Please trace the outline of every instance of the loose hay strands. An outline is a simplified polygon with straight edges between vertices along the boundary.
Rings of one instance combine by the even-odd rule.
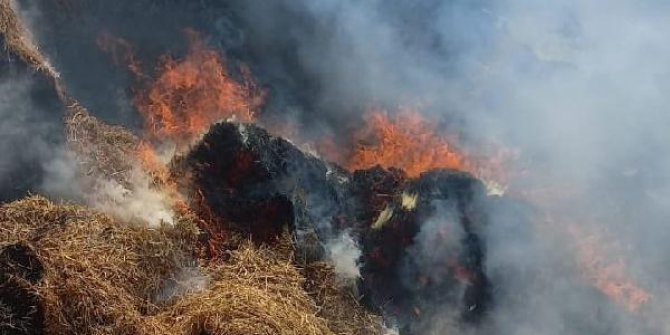
[[[36,45],[26,36],[24,28],[19,18],[11,7],[11,0],[0,0],[0,33],[4,38],[5,47],[10,50],[28,64],[37,70],[45,73],[53,78],[55,74],[50,71],[44,58],[38,50]]]
[[[354,294],[353,287],[354,283],[342,280],[336,274],[332,265],[324,262],[315,262],[305,266],[304,273],[306,278],[305,289],[319,306],[319,315],[328,321],[328,326],[335,334],[362,335],[383,335],[383,321],[381,317],[373,314],[360,304],[358,297]]]
[[[224,264],[207,269],[212,283],[206,291],[185,298],[179,301],[165,313],[159,316],[167,323],[174,320],[177,333],[187,335],[210,334],[279,334],[283,335],[306,334],[333,334],[328,328],[325,320],[317,316],[317,307],[302,288],[304,279],[293,265],[266,247],[256,247],[250,242],[245,242],[236,250],[231,252],[230,257]]]
[[[305,289],[310,286],[301,272],[292,262],[292,247],[287,233],[272,246],[258,246],[240,237],[231,238],[237,248],[229,251],[225,261],[211,262],[208,266],[194,264],[191,257],[197,236],[193,223],[180,221],[174,226],[149,229],[136,225],[121,224],[102,214],[74,205],[57,205],[41,197],[32,197],[0,207],[0,250],[4,251],[17,245],[40,262],[40,274],[29,280],[27,275],[3,266],[4,262],[0,256],[0,278],[23,277],[12,293],[19,293],[35,299],[23,301],[11,301],[0,291],[0,303],[10,303],[5,312],[0,309],[0,332],[10,329],[10,323],[1,324],[3,320],[11,320],[12,313],[23,307],[35,309],[31,325],[46,334],[165,334],[186,335],[215,334],[276,334],[287,335],[376,334],[372,325],[375,319],[364,313],[361,307],[342,297],[329,300],[319,296],[315,302]],[[187,277],[185,283],[179,282],[178,273],[186,268],[192,268],[209,283],[209,287],[191,287]],[[335,294],[325,289],[322,294]],[[178,289],[169,286],[185,286]],[[31,334],[27,331],[15,334]]]
[[[39,299],[39,306],[44,317],[44,333],[52,334],[150,334],[142,330],[161,327],[143,322],[144,316],[157,311],[153,299],[160,291],[165,280],[191,261],[190,253],[196,232],[186,223],[154,229],[120,224],[101,214],[74,205],[56,205],[40,197],[33,197],[0,207],[0,246],[4,248],[20,242],[34,250],[44,269],[43,277],[37,284],[27,286]]]
[[[67,108],[68,112],[65,119],[67,140],[69,146],[77,156],[85,170],[87,175],[95,175],[113,179],[122,184],[126,183],[130,179],[128,175],[133,170],[134,155],[140,144],[140,140],[123,127],[105,124],[89,114],[84,107],[72,100]]]

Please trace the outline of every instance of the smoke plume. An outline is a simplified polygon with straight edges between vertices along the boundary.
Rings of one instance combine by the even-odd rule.
[[[669,105],[670,60],[670,5],[652,0],[577,1],[465,0],[436,1],[262,0],[179,1],[156,5],[151,1],[75,1],[67,11],[59,11],[55,1],[23,0],[20,6],[39,9],[40,23],[32,26],[34,36],[61,73],[71,92],[104,119],[136,128],[139,123],[131,105],[133,78],[120,70],[93,44],[98,33],[110,32],[140,46],[137,56],[151,65],[163,52],[183,53],[187,44],[179,37],[181,28],[191,27],[204,33],[207,44],[223,49],[231,64],[245,63],[269,93],[264,117],[288,118],[303,126],[305,135],[344,134],[361,120],[361,112],[372,106],[417,106],[445,132],[458,137],[469,151],[477,151],[481,143],[494,142],[521,152],[513,168],[515,177],[506,188],[510,198],[491,202],[485,237],[487,247],[486,270],[494,286],[493,307],[474,330],[450,324],[453,305],[436,306],[430,313],[428,334],[452,328],[477,334],[654,334],[670,332],[665,316],[668,311],[667,264],[670,212],[670,115],[663,110]],[[27,136],[23,133],[51,134],[37,122],[25,120],[40,108],[13,103],[0,105],[5,151],[18,157],[0,160],[0,180],[12,178],[12,162],[50,155],[43,136]],[[415,242],[414,258],[430,269],[434,246],[428,233],[421,233]],[[26,101],[28,84],[0,84],[0,101]],[[29,150],[11,150],[19,143],[29,143]],[[17,106],[25,106],[26,113],[13,112]]]
[[[345,231],[337,238],[330,241],[325,245],[329,253],[328,257],[334,265],[335,272],[339,275],[342,280],[348,281],[357,280],[360,276],[360,271],[358,263],[361,256],[361,251],[355,240],[352,237],[349,232]]]

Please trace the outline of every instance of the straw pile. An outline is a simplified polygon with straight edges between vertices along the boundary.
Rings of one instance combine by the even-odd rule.
[[[0,334],[161,334],[190,335],[213,334],[377,334],[373,325],[374,318],[364,313],[362,308],[351,304],[352,300],[324,297],[336,293],[322,289],[314,301],[304,287],[323,287],[307,280],[293,264],[290,239],[286,236],[274,246],[256,246],[245,240],[238,240],[236,250],[228,250],[226,261],[198,265],[192,256],[198,233],[192,222],[179,221],[173,226],[164,226],[154,229],[119,223],[102,214],[74,205],[56,205],[41,197],[32,197],[0,207]],[[193,284],[193,278],[198,279],[198,285]]]
[[[139,139],[123,127],[110,125],[102,122],[89,114],[84,107],[73,101],[67,106],[68,112],[65,119],[66,127],[66,136],[69,148],[76,153],[77,157],[85,171],[86,175],[102,176],[113,179],[122,184],[126,183],[129,178],[128,174],[133,170],[135,160],[134,156],[140,143]]]
[[[268,247],[255,247],[248,241],[230,254],[230,258],[222,265],[207,270],[212,282],[209,289],[176,302],[167,312],[159,316],[166,324],[175,319],[175,329],[177,334],[228,334],[232,335],[255,334],[333,334],[328,328],[326,320],[317,316],[317,306],[303,289],[304,279],[293,265]]]
[[[33,197],[0,207],[0,244],[4,254],[8,250],[25,250],[24,255],[32,255],[30,263],[38,263],[42,271],[34,271],[27,275],[11,271],[3,273],[4,284],[17,288],[25,295],[35,297],[32,302],[36,306],[25,306],[23,301],[13,301],[6,295],[0,296],[5,307],[13,313],[32,308],[32,313],[3,317],[4,320],[26,320],[36,329],[24,333],[38,332],[41,327],[46,334],[128,334],[151,333],[143,330],[148,327],[142,320],[144,316],[158,310],[153,300],[160,292],[166,279],[191,262],[192,258],[189,251],[197,232],[187,223],[179,222],[173,227],[160,227],[152,230],[137,226],[122,225],[101,214],[73,205],[55,205],[42,197]],[[21,261],[13,261],[3,268],[16,269],[27,268]],[[0,332],[4,334],[16,326],[10,322],[0,325]]]
[[[371,335],[383,335],[383,321],[381,317],[373,314],[360,304],[358,297],[354,294],[353,283],[347,282],[338,277],[331,264],[323,262],[314,262],[306,266],[303,271],[306,278],[305,289],[315,301],[320,308],[318,315],[322,317],[328,321],[328,327],[336,334]]]

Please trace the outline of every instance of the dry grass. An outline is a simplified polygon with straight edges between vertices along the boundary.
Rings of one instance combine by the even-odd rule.
[[[337,276],[332,265],[324,262],[316,262],[305,266],[304,273],[306,278],[305,289],[309,293],[320,308],[318,315],[327,320],[329,328],[336,334],[370,335],[383,334],[383,321],[381,317],[370,312],[360,304],[358,297],[354,294],[353,283],[343,281]]]
[[[157,318],[164,320],[162,324],[173,322],[177,334],[228,334],[232,335],[255,334],[280,334],[284,335],[303,334],[334,334],[327,328],[327,321],[317,316],[317,307],[303,289],[304,279],[292,263],[277,256],[276,252],[266,247],[257,247],[247,241],[230,254],[230,258],[223,264],[206,269],[211,279],[211,285],[207,290],[180,300],[166,312]]]
[[[35,256],[43,270],[32,279],[17,267],[7,267],[0,256],[0,278],[12,291],[0,292],[0,333],[30,334],[28,327],[38,327],[46,334],[161,334],[190,335],[213,334],[376,334],[381,323],[356,304],[353,297],[342,295],[334,285],[331,268],[321,268],[317,273],[327,275],[306,281],[301,271],[292,264],[292,248],[287,234],[273,246],[258,246],[238,237],[231,242],[238,244],[235,250],[229,250],[226,261],[195,265],[192,256],[198,234],[192,222],[180,221],[173,227],[148,228],[119,223],[102,214],[74,205],[57,205],[41,197],[32,197],[0,207],[0,250],[4,251],[17,245]],[[193,292],[197,287],[188,282],[194,275],[181,279],[178,274],[187,268],[195,269],[209,284],[206,288]],[[18,307],[36,311],[23,323],[12,314]],[[14,300],[9,295],[17,295],[35,298]],[[11,333],[22,326],[28,330]],[[170,293],[183,292],[176,296]]]
[[[192,261],[190,251],[197,232],[189,223],[181,222],[174,226],[149,229],[140,226],[122,225],[101,214],[74,205],[56,205],[40,197],[33,197],[0,207],[0,246],[5,247],[20,244],[34,251],[44,270],[43,276],[39,282],[27,286],[39,299],[44,318],[44,330],[48,334],[136,334],[147,325],[142,321],[145,316],[159,310],[153,299],[160,293],[165,280]]]

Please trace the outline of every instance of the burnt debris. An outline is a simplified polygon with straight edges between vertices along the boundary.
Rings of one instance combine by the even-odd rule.
[[[462,321],[475,322],[482,316],[490,302],[490,283],[483,270],[485,250],[480,233],[487,220],[485,206],[488,199],[484,185],[470,174],[451,170],[430,171],[414,179],[408,178],[401,170],[376,167],[351,173],[334,164],[302,151],[285,139],[273,136],[256,125],[223,122],[215,125],[189,153],[173,161],[173,173],[187,177],[188,182],[183,187],[205,201],[205,206],[230,229],[246,233],[256,240],[269,241],[278,236],[287,225],[291,230],[300,260],[306,263],[328,257],[326,243],[346,231],[359,243],[362,253],[359,263],[361,270],[360,288],[368,305],[396,320],[406,333],[421,333],[422,321],[439,306],[451,306]]]

